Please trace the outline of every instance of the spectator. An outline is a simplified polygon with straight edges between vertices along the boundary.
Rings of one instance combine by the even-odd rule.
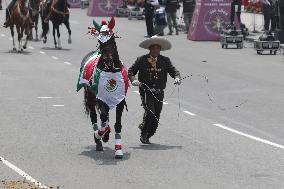
[[[276,27],[276,7],[275,5],[276,1],[274,0],[261,0],[263,12],[264,18],[264,27],[265,31],[275,31]]]
[[[178,0],[165,0],[165,9],[167,17],[168,27],[169,27],[169,31],[168,35],[172,35],[173,31],[172,27],[173,28],[174,27],[176,31],[176,35],[180,34],[178,33],[177,20],[176,22],[177,18],[176,13],[178,8],[180,7],[179,2]]]
[[[241,12],[242,0],[232,0],[231,5],[231,25],[237,24],[235,23],[234,22],[235,18],[235,14],[236,14],[239,24],[241,24],[241,17],[240,19]]]
[[[183,4],[183,12],[185,27],[185,33],[188,33],[189,28],[193,14],[195,7],[195,0],[182,0]]]

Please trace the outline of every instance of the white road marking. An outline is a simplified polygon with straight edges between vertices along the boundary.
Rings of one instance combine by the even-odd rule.
[[[54,107],[64,107],[64,105],[51,105]]]
[[[29,46],[28,48],[33,50],[34,48],[35,47]]]
[[[52,56],[50,57],[56,60],[58,60],[58,57]]]
[[[43,99],[50,99],[54,97],[43,96],[42,97],[38,97],[36,98]]]
[[[0,161],[8,167],[12,169],[14,171],[20,175],[28,181],[34,184],[37,188],[46,189],[50,189],[50,188],[39,182],[23,171],[22,170],[0,156]]]
[[[64,62],[64,64],[71,65],[71,63],[69,62]]]
[[[239,135],[246,137],[259,142],[270,145],[271,146],[273,146],[281,149],[284,150],[284,146],[270,141],[264,139],[258,138],[260,137],[255,137],[255,136],[244,133],[230,128],[217,123],[218,124],[213,124],[213,125],[223,129]]]
[[[197,115],[188,111],[183,111],[183,112],[192,116],[193,116]]]
[[[5,34],[1,34],[1,37],[5,37],[6,35]]]
[[[135,93],[140,94],[139,91],[132,91]]]
[[[47,54],[43,51],[40,51],[41,54]]]

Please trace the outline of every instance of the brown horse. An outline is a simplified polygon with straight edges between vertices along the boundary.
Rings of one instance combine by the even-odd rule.
[[[29,11],[29,4],[28,0],[18,0],[15,7],[11,12],[10,23],[10,28],[13,41],[13,50],[16,51],[14,36],[14,26],[15,24],[18,36],[18,42],[19,44],[18,48],[18,52],[24,51],[22,50],[27,48],[27,39],[28,35],[30,32],[31,27],[30,23],[31,23]],[[26,36],[24,44],[23,43],[23,39],[24,33]]]

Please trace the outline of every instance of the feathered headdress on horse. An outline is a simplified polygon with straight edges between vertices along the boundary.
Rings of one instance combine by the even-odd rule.
[[[94,27],[89,27],[89,33],[94,36],[100,41],[98,42],[104,43],[108,41],[113,35],[113,29],[115,25],[115,20],[113,16],[110,21],[109,20],[108,24],[106,20],[102,20],[100,26],[94,19],[93,22]]]

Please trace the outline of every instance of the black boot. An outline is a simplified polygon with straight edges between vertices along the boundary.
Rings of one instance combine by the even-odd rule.
[[[140,137],[140,141],[144,144],[151,144],[148,137],[144,135],[141,135]]]

